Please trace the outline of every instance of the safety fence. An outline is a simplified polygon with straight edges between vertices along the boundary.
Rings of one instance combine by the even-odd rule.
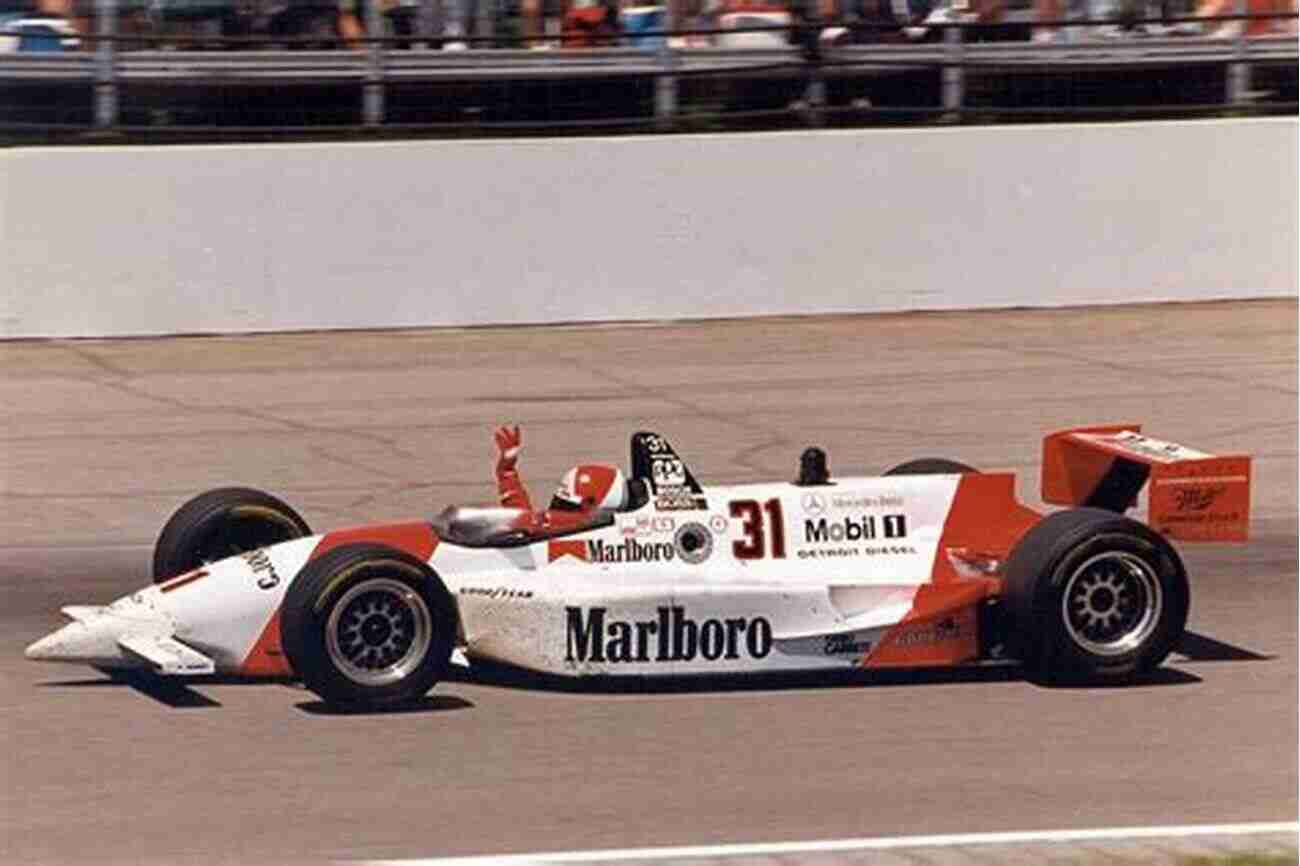
[[[364,10],[365,31],[346,37],[336,23],[317,33],[229,35],[231,29],[149,32],[133,24],[117,0],[96,0],[81,29],[30,36],[38,50],[0,52],[0,128],[12,134],[102,131],[172,134],[272,132],[283,130],[477,133],[503,130],[703,129],[784,125],[859,125],[883,122],[1081,117],[1294,113],[1297,109],[1295,11],[1253,12],[1240,0],[1237,13],[1202,18],[1153,7],[1158,17],[1036,19],[1031,9],[1010,10],[991,23],[972,13],[930,14],[903,27],[898,20],[824,19],[810,6],[770,17],[712,18],[708,27],[673,27],[672,14],[658,16],[656,27],[597,31],[455,33],[428,24],[395,27],[374,2]]]

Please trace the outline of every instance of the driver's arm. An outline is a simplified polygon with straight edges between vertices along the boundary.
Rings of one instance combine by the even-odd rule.
[[[495,470],[501,506],[532,511],[530,498],[517,470],[517,461],[522,445],[522,436],[517,425],[513,427],[503,425],[495,431],[494,436],[498,454]]]

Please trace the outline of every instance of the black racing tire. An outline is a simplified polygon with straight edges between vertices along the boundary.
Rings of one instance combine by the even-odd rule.
[[[426,563],[386,545],[363,543],[341,546],[308,563],[293,580],[286,593],[281,614],[281,641],[289,662],[307,687],[331,705],[379,708],[399,706],[418,700],[446,675],[457,632],[456,608],[444,584]]]
[[[902,463],[887,470],[883,476],[908,475],[965,474],[976,474],[978,470],[963,463],[945,458],[919,458]]]
[[[293,508],[274,496],[252,488],[229,487],[215,489],[196,496],[180,507],[165,524],[155,545],[153,560],[153,581],[157,583],[223,558],[311,534],[308,524]]]
[[[1190,592],[1185,567],[1170,543],[1145,525],[1102,508],[1077,508],[1050,514],[1026,533],[1008,557],[1003,585],[1004,599],[1010,619],[1012,653],[1023,661],[1031,677],[1048,682],[1124,682],[1154,669],[1163,662],[1184,632],[1190,605]]]

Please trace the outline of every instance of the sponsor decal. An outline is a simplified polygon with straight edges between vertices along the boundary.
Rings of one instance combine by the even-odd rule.
[[[801,505],[805,514],[814,515],[820,515],[825,513],[826,509],[826,500],[822,495],[815,493],[807,493],[802,496],[801,501]]]
[[[1176,510],[1181,512],[1192,511],[1198,512],[1207,510],[1220,495],[1226,491],[1226,485],[1218,484],[1219,485],[1191,486],[1181,487],[1174,492]]]
[[[671,561],[675,558],[677,552],[674,544],[663,542],[640,542],[633,538],[626,538],[621,542],[614,545],[598,539],[587,542],[587,560],[596,563],[633,563]]]
[[[831,507],[838,510],[862,510],[880,508],[900,508],[905,504],[902,496],[892,493],[883,493],[877,495],[855,494],[836,494],[831,496]]]
[[[900,632],[893,642],[896,646],[905,647],[931,645],[946,641],[956,640],[964,636],[961,624],[954,617],[947,617],[937,622],[909,627]]]
[[[698,494],[698,489],[690,482],[689,475],[683,463],[660,436],[651,435],[643,438],[649,461],[650,478],[655,495],[655,508],[661,511],[699,510],[708,508],[704,498]]]
[[[651,460],[651,475],[656,487],[678,487],[686,485],[687,481],[685,469],[680,459],[672,456],[653,456]]]
[[[649,435],[643,438],[647,451],[653,454],[664,452],[669,450],[667,444],[662,437],[655,435]]]
[[[1225,512],[1201,512],[1165,515],[1160,518],[1161,527],[1179,524],[1189,525],[1194,524],[1235,523],[1243,519],[1243,513],[1237,510]]]
[[[1138,454],[1142,454],[1160,462],[1170,462],[1182,459],[1192,459],[1210,456],[1204,453],[1173,443],[1144,436],[1138,433],[1130,431],[1125,431],[1117,434],[1114,438],[1126,448]]]
[[[1153,483],[1151,511],[1154,528],[1163,531],[1190,531],[1200,537],[1222,537],[1226,539],[1243,539],[1249,512],[1248,473],[1236,474],[1193,475],[1189,477],[1157,477]],[[1232,465],[1222,463],[1205,467],[1206,472],[1222,473]]]
[[[557,540],[553,539],[548,541],[548,563],[553,562],[567,555],[583,561],[587,561],[587,547],[586,542],[579,540]]]
[[[806,515],[819,516],[830,510],[834,511],[883,509],[890,508],[895,509],[903,507],[905,501],[901,495],[888,492],[874,495],[846,493],[831,494],[817,493],[806,493],[801,498],[801,508]]]
[[[902,514],[890,514],[882,516],[866,515],[855,517],[847,516],[839,520],[823,517],[815,519],[806,518],[804,522],[805,532],[805,542],[811,544],[866,540],[871,540],[879,537],[889,539],[905,538],[907,534],[906,517]]]
[[[820,547],[800,550],[797,555],[801,559],[826,559],[860,557],[900,555],[916,555],[918,551],[915,547],[908,545],[866,545],[851,547]]]
[[[872,649],[873,642],[856,633],[826,635],[824,640],[823,651],[825,655],[864,655]]]
[[[655,505],[656,509],[663,511],[703,510],[708,507],[704,498],[695,496],[687,487],[677,489],[668,491],[662,491],[655,497]]]
[[[710,527],[715,534],[725,534],[729,527],[729,522],[727,518],[721,515],[712,515],[709,520]]]
[[[674,546],[680,559],[690,564],[699,564],[708,559],[712,552],[714,543],[712,533],[703,524],[691,522],[683,525],[676,533],[674,537]]]
[[[501,586],[503,587],[462,587],[458,594],[463,595],[483,597],[495,600],[530,599],[534,594],[532,590],[527,590]]]
[[[240,554],[257,578],[257,585],[260,589],[267,590],[272,589],[280,583],[280,579],[269,557],[264,550],[258,549]]]
[[[660,515],[644,515],[636,517],[621,518],[618,523],[620,533],[625,537],[641,537],[672,533],[675,528],[676,521],[673,517]]]
[[[566,662],[673,662],[746,658],[761,659],[770,653],[773,641],[770,621],[761,617],[694,620],[687,615],[683,606],[657,607],[654,618],[632,621],[607,618],[607,607],[566,607]]]

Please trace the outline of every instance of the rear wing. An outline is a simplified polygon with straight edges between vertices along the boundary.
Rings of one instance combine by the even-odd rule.
[[[1248,533],[1251,461],[1246,455],[1217,456],[1140,434],[1141,425],[1128,424],[1072,428],[1047,435],[1043,442],[1042,497],[1047,503],[1098,507],[1123,512],[1135,505],[1139,491],[1150,480],[1148,525],[1171,538],[1192,541],[1246,541]]]

